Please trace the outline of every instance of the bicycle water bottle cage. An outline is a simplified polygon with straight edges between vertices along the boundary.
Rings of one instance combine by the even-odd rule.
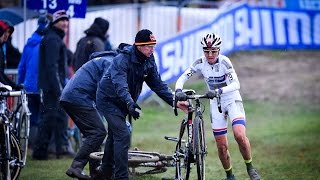
[[[191,89],[183,89],[183,92],[187,95],[194,95],[196,93],[195,90]]]

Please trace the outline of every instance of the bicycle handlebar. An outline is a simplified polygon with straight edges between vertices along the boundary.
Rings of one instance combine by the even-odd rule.
[[[14,97],[21,96],[23,93],[23,91],[3,91],[5,92],[0,92],[0,97]]]
[[[220,94],[216,94],[214,97],[211,93],[202,94],[204,95],[195,94],[195,91],[193,90],[183,90],[183,92],[185,92],[187,94],[185,99],[179,99],[176,97],[174,97],[174,113],[177,117],[178,114],[177,109],[177,102],[179,101],[183,101],[195,99],[204,99],[204,98],[208,99],[212,99],[216,97],[217,99],[217,103],[219,112],[222,113],[221,104],[220,100],[221,100]]]

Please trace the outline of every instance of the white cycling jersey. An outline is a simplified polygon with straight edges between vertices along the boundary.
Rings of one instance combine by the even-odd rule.
[[[245,115],[244,109],[242,103],[242,99],[239,91],[240,85],[237,75],[229,58],[223,55],[219,55],[217,60],[215,64],[209,64],[204,56],[194,62],[179,78],[176,83],[175,89],[182,89],[185,82],[198,72],[201,72],[203,76],[209,90],[222,89],[221,100],[221,105],[222,113],[218,112],[218,107],[216,99],[210,100],[210,112],[211,124],[214,136],[222,135],[227,133],[227,114],[232,125],[240,124],[244,125],[246,124]]]
[[[205,56],[203,56],[194,62],[179,78],[176,83],[175,89],[183,89],[184,83],[188,80],[195,74],[198,72],[201,72],[203,76],[209,90],[213,90],[221,88],[222,89],[221,100],[222,101],[229,99],[237,100],[242,101],[240,93],[239,94],[240,84],[237,75],[229,58],[225,56],[220,54],[216,63],[211,65],[207,61]]]

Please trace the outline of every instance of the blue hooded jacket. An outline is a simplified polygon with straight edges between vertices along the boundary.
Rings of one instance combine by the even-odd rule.
[[[41,35],[36,32],[34,32],[25,45],[23,51],[18,67],[18,83],[20,84],[24,84],[24,88],[25,88],[27,92],[31,92],[36,93],[38,92],[37,81],[38,83],[38,67],[39,51],[39,47],[42,37]]]
[[[63,101],[82,106],[91,107],[95,104],[96,98],[96,92],[98,83],[102,77],[104,73],[108,68],[112,59],[118,53],[115,51],[109,51],[105,52],[101,52],[95,57],[94,53],[90,58],[94,58],[89,61],[79,68],[74,75],[69,81],[64,88],[61,95],[60,101]]]

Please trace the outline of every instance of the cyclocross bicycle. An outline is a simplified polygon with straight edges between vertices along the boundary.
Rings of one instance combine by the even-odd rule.
[[[187,95],[187,99],[189,104],[187,117],[182,120],[180,125],[179,138],[166,136],[164,139],[176,142],[176,147],[173,155],[167,155],[156,152],[140,151],[130,150],[128,155],[129,171],[132,175],[139,175],[152,174],[166,172],[167,167],[175,167],[175,180],[189,180],[192,165],[195,164],[197,168],[197,176],[198,180],[202,180],[205,179],[205,157],[207,154],[207,148],[205,139],[204,124],[202,113],[204,112],[203,106],[199,100],[203,98],[213,98],[210,94],[202,95],[197,95],[194,90],[183,90]],[[90,154],[90,158],[102,160],[103,152],[95,152]],[[176,103],[175,104],[174,109],[176,116],[177,114]],[[195,103],[195,107],[192,103],[193,100]],[[175,102],[179,101],[177,98]]]
[[[25,91],[10,91],[11,89],[1,85],[0,90],[0,171],[0,180],[16,180],[20,173],[22,167],[24,167],[26,150],[21,150],[20,145],[19,139],[16,138],[15,132],[23,132],[25,135],[21,135],[22,133],[19,134],[27,139],[28,138],[29,130],[28,128],[25,129],[29,121],[24,125],[20,121],[15,124],[22,129],[16,131],[10,120],[10,117],[12,114],[9,109],[7,103],[7,97],[20,97],[25,95]],[[23,109],[28,107],[23,105]],[[26,100],[26,97],[23,97],[23,100]],[[26,104],[26,101],[21,103]],[[27,141],[25,145],[27,146]]]
[[[180,180],[181,179],[189,179],[190,174],[192,166],[192,164],[196,164],[197,174],[197,180],[205,180],[205,157],[207,154],[207,146],[206,144],[205,133],[203,115],[204,109],[202,109],[203,105],[201,104],[200,99],[204,98],[209,99],[213,98],[211,94],[207,93],[204,95],[200,95],[196,94],[194,90],[185,90],[182,92],[186,93],[186,99],[175,99],[174,108],[175,115],[178,115],[177,111],[176,106],[177,101],[183,101],[187,100],[189,103],[187,118],[186,116],[181,123],[179,137],[176,148],[176,150],[180,150],[184,155],[185,157],[177,162],[176,169],[176,178]],[[186,139],[186,144],[181,141],[182,139]],[[193,106],[193,100],[196,103]]]

